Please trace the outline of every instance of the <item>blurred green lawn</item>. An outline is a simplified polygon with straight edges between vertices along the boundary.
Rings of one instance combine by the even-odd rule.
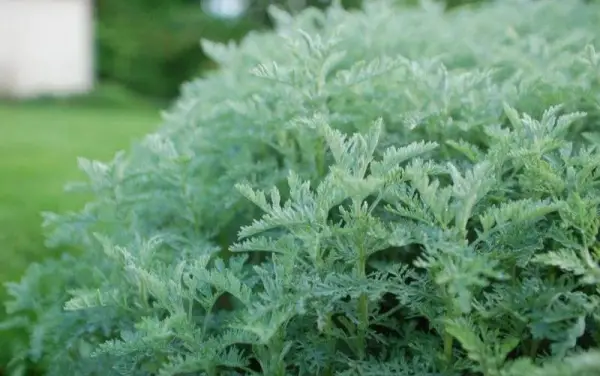
[[[159,110],[150,106],[134,106],[130,108],[104,108],[79,104],[41,103],[28,104],[0,103],[0,255],[2,259],[0,266],[0,283],[17,280],[29,264],[51,254],[44,249],[41,231],[41,211],[62,211],[79,208],[86,198],[67,194],[63,190],[65,183],[83,178],[83,174],[78,170],[76,157],[81,156],[92,159],[109,160],[119,149],[127,149],[133,140],[153,130],[159,123]],[[0,293],[0,321],[4,316],[5,290],[3,284]],[[5,349],[5,338],[0,340],[0,348]]]

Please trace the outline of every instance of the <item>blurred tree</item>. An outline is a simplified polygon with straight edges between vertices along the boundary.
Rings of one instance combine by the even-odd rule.
[[[199,41],[203,38],[217,41],[238,40],[249,31],[272,26],[267,11],[269,5],[277,5],[293,13],[310,6],[324,8],[334,0],[249,0],[247,11],[242,17],[233,19],[218,18],[206,13],[202,6],[202,0],[98,0],[96,4],[97,26],[98,73],[100,79],[119,83],[131,90],[151,97],[171,98],[177,95],[180,84],[199,72],[200,68],[208,68],[212,66],[200,48]],[[462,4],[494,0],[436,0],[445,2],[448,7],[454,7]],[[340,0],[346,8],[359,8],[364,0]],[[397,0],[404,3],[418,3],[419,0]]]
[[[246,14],[237,19],[222,19],[211,16],[204,11],[200,0],[98,0],[96,5],[97,27],[98,73],[100,79],[117,82],[136,92],[155,97],[171,98],[177,94],[180,83],[185,81],[198,72],[201,67],[211,67],[211,62],[204,56],[199,44],[201,38],[219,41],[238,40],[250,30],[271,26],[267,11],[269,5],[274,4],[294,12],[309,6],[325,7],[330,4],[330,0],[251,0]],[[362,0],[342,0],[344,6],[357,6]]]
[[[220,20],[205,14],[198,1],[168,0],[98,0],[97,5],[97,25],[98,73],[100,79],[118,82],[132,90],[146,95],[160,97],[172,97],[176,95],[180,84],[198,71],[199,64],[207,61],[198,43],[201,38],[220,40],[239,39],[250,30],[262,27],[261,23],[248,18],[236,20]]]

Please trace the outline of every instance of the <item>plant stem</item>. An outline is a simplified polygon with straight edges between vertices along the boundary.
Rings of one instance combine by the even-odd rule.
[[[362,293],[359,298],[358,306],[359,318],[359,329],[358,327],[359,348],[360,360],[364,359],[365,355],[366,343],[366,335],[367,329],[369,325],[368,308],[368,302],[366,294]]]
[[[366,293],[361,293],[358,302],[358,315],[359,323],[358,327],[359,355],[361,360],[365,358],[366,342],[366,335],[369,324],[369,312],[368,299]],[[358,277],[363,280],[366,276],[366,254],[364,245],[361,245],[359,249]]]
[[[149,299],[147,290],[144,282],[142,281],[141,280],[139,287],[139,293],[141,297],[142,303],[144,308],[149,308]]]
[[[325,157],[324,146],[322,147],[317,147],[315,159],[318,177],[318,179],[323,179],[327,171],[326,168],[325,161]]]
[[[453,355],[452,348],[453,350],[453,336],[447,332],[446,333],[445,331],[443,340],[444,344],[444,358],[446,362],[447,366],[450,366],[452,361]]]
[[[282,353],[284,350],[284,337],[285,335],[280,328],[272,339],[268,347],[269,347],[271,357],[270,361],[271,367],[275,362],[275,370],[274,374],[277,376],[286,376],[286,370],[285,363],[283,360]]]
[[[334,359],[336,347],[335,344],[335,339],[331,336],[332,330],[332,324],[331,313],[327,313],[325,319],[324,332],[327,339],[327,345],[329,360],[325,368],[324,375],[329,376],[333,375],[333,369],[332,360]]]
[[[532,359],[535,359],[537,354],[540,343],[540,341],[538,340],[532,340],[530,350],[530,354],[529,354]]]

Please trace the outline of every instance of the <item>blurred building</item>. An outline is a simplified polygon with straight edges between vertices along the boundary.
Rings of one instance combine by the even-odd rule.
[[[93,0],[0,0],[0,96],[22,98],[49,95],[69,95],[87,92],[92,89],[94,82],[93,4]]]

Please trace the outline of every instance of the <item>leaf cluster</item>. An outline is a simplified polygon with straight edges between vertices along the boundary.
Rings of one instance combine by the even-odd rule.
[[[447,376],[590,375],[600,374],[600,279],[598,231],[600,152],[594,127],[600,117],[600,55],[595,50],[600,14],[598,5],[556,1],[508,1],[445,14],[439,6],[424,2],[420,8],[404,8],[388,0],[369,1],[361,11],[347,11],[337,4],[324,11],[310,8],[295,16],[272,7],[277,31],[251,34],[238,45],[203,44],[222,69],[212,75],[187,83],[159,129],[108,162],[79,160],[88,182],[70,187],[91,191],[95,198],[78,212],[45,215],[49,246],[81,249],[81,253],[31,266],[21,281],[7,285],[12,298],[4,328],[24,327],[30,338],[15,354],[13,369],[30,362],[42,365],[49,375],[181,376],[186,375],[368,375]]]

